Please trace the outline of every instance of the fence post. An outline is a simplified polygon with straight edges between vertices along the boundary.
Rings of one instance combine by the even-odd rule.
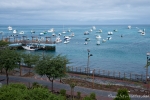
[[[131,72],[130,74],[130,81],[131,79]]]
[[[135,73],[135,81],[137,78],[136,77],[137,75]]]
[[[141,82],[143,79],[143,75],[141,73]]]
[[[125,73],[124,71],[124,80],[126,78]]]
[[[73,65],[72,67],[72,73],[73,71]]]
[[[80,74],[81,72],[81,66],[80,68]]]
[[[69,66],[66,66],[66,71],[69,72]]]
[[[105,70],[103,70],[103,75],[104,77]]]
[[[99,70],[99,77],[100,75],[100,68]]]
[[[113,76],[115,79],[115,72],[113,72]]]
[[[108,72],[108,77],[109,75],[109,70]]]
[[[120,71],[119,73],[119,79],[120,77]]]
[[[76,68],[76,73],[77,71],[77,66]]]

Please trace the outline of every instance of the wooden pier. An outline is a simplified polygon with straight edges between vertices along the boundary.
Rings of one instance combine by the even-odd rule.
[[[56,47],[55,46],[55,41],[53,41],[51,37],[43,37],[39,38],[36,36],[31,36],[31,38],[29,38],[26,36],[18,37],[20,36],[12,36],[10,37],[2,37],[2,40],[10,43],[11,44],[22,44],[21,46],[17,45],[19,46],[15,45],[17,46],[11,46],[11,48],[22,49],[23,49],[22,46],[23,45],[32,44],[43,44],[48,45],[44,48],[40,48],[43,50],[46,50],[55,51]]]

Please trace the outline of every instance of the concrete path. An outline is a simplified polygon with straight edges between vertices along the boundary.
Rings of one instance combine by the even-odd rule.
[[[77,86],[74,88],[75,92],[81,92],[82,95],[88,95],[93,92],[96,94],[97,98],[97,100],[113,100],[113,97],[116,96],[116,92],[106,91],[93,89],[87,88]],[[24,83],[29,86],[30,85],[34,82],[37,82],[43,85],[48,86],[51,90],[51,82],[46,79],[35,77],[30,77],[32,78],[27,77],[11,76],[9,76],[9,82],[19,82]],[[54,90],[57,90],[64,89],[68,92],[66,93],[70,93],[70,86],[66,84],[60,83],[59,83],[57,79],[55,82],[54,80]],[[141,96],[135,95],[130,95],[132,96],[131,99],[132,100],[150,100],[150,96],[148,97]],[[6,76],[4,75],[0,75],[0,80],[3,79],[5,79],[5,81],[3,81],[0,83],[5,84],[6,84]]]

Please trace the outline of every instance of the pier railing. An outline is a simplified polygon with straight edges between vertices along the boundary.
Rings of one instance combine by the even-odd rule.
[[[101,77],[112,78],[122,80],[128,80],[140,82],[145,82],[146,77],[147,76],[142,74],[138,74],[123,72],[111,71],[100,69],[95,69],[83,67],[77,67],[67,66],[67,72],[72,73],[81,74],[88,75],[92,75]]]

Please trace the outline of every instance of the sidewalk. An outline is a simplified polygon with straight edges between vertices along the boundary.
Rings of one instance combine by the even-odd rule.
[[[93,92],[96,94],[97,100],[113,100],[113,98],[111,97],[116,96],[116,92],[106,91],[93,89],[87,88],[76,86],[74,89],[75,92],[81,92],[81,93],[83,96],[88,95]],[[28,86],[30,86],[33,82],[37,82],[43,85],[48,86],[51,90],[51,82],[45,78],[37,77],[38,76],[28,77],[13,76],[9,76],[9,80],[10,78],[9,82],[19,82],[24,83]],[[67,94],[70,94],[70,86],[66,84],[60,83],[59,80],[55,80],[54,83],[54,90],[60,91],[59,90],[61,89],[65,89],[67,92]],[[150,98],[137,98],[133,97],[135,98],[131,98],[131,100],[150,100]],[[0,78],[1,79],[5,79],[5,81],[3,81],[0,83],[5,84],[6,84],[6,77],[5,75],[1,75]],[[75,74],[71,74],[69,75],[75,76]],[[105,81],[108,81],[108,79],[106,80],[105,78]],[[102,80],[104,80],[103,77]],[[118,80],[117,82],[119,82]],[[100,79],[101,81],[101,78]]]

